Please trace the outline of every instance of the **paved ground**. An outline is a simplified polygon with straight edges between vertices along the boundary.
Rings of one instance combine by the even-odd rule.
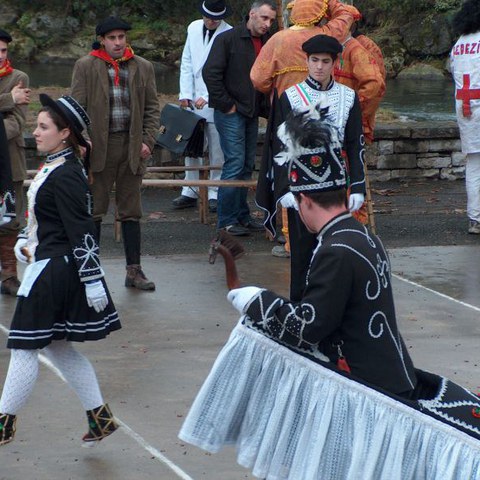
[[[465,185],[463,181],[426,180],[402,182],[395,181],[372,184],[375,216],[377,230],[385,245],[390,248],[399,247],[437,245],[479,245],[480,238],[467,234],[466,205]],[[198,208],[174,210],[170,202],[180,193],[173,190],[146,188],[143,195],[145,219],[143,231],[143,252],[149,255],[163,255],[206,252],[211,239],[215,234],[215,216],[211,214],[210,225],[198,224]],[[103,227],[102,245],[106,256],[122,255],[122,244],[114,244],[112,229],[112,215]],[[257,234],[247,238],[241,238],[249,252],[270,252],[272,245],[261,235]]]
[[[112,225],[105,225],[102,245],[103,262],[112,294],[125,327],[103,342],[85,344],[79,347],[94,363],[106,398],[122,425],[122,429],[93,449],[80,448],[80,438],[86,428],[84,414],[76,397],[48,367],[44,366],[32,397],[19,416],[16,442],[1,448],[0,479],[11,480],[119,480],[164,480],[187,479],[232,480],[251,479],[249,473],[236,465],[233,448],[212,456],[180,442],[177,433],[196,393],[238,317],[227,301],[223,263],[208,264],[206,252],[215,227],[199,225],[196,211],[173,212],[169,204],[177,192],[147,190],[145,194],[145,270],[158,286],[155,293],[141,293],[123,287],[124,271],[121,246],[113,241]],[[464,182],[425,182],[374,184],[377,228],[391,254],[399,324],[415,363],[422,368],[444,374],[475,391],[480,389],[478,342],[480,335],[479,313],[480,309],[480,238],[466,234]],[[269,254],[272,244],[259,234],[245,241],[248,253],[237,263],[242,283],[266,286],[287,295],[289,260],[274,258]],[[5,337],[15,303],[15,299],[2,297],[0,301],[0,328]],[[0,349],[0,380],[5,377],[9,356],[7,349]]]

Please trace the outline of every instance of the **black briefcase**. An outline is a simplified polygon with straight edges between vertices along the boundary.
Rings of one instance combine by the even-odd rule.
[[[191,157],[202,157],[204,152],[204,133],[206,120],[189,109],[184,109],[174,104],[166,104],[161,112],[159,133],[157,137],[157,144],[173,153]]]

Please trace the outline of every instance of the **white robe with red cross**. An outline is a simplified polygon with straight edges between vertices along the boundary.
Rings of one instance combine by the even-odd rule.
[[[451,62],[452,72],[455,83],[455,98],[457,119],[460,131],[462,148],[462,152],[466,154],[476,153],[480,152],[480,135],[477,133],[480,126],[480,30],[479,32],[461,36],[453,47],[451,53]]]

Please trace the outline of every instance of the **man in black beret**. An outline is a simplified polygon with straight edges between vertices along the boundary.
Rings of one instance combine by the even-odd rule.
[[[114,183],[117,218],[121,224],[126,260],[126,286],[153,291],[156,285],[146,277],[141,267],[141,241],[140,220],[142,216],[141,199],[141,186],[147,160],[152,153],[159,124],[159,106],[153,64],[135,54],[127,41],[127,31],[131,30],[131,25],[118,17],[111,16],[100,22],[95,31],[100,40],[94,43],[93,50],[75,63],[72,80],[72,95],[86,110],[91,120],[90,135],[92,146],[90,161],[93,183],[91,187],[94,200],[94,219],[97,226],[99,240],[102,218],[107,214],[111,192]]]
[[[365,180],[363,160],[364,156],[364,141],[359,100],[356,94],[353,90],[338,83],[332,78],[335,59],[342,49],[341,44],[333,37],[321,34],[313,37],[303,43],[302,48],[306,55],[306,61],[309,74],[305,81],[295,85],[284,91],[275,107],[275,114],[270,120],[269,128],[275,131],[285,120],[290,112],[307,108],[321,103],[325,109],[327,118],[338,129],[338,136],[348,162],[349,199],[347,204],[351,213],[358,210],[363,203],[365,192]],[[265,225],[275,236],[274,221],[279,202],[288,212],[291,259],[291,272],[290,295],[292,300],[297,301],[302,297],[305,287],[306,277],[312,253],[317,243],[317,238],[306,229],[298,214],[298,206],[288,188],[286,164],[284,160],[284,144],[277,136],[273,141],[272,149],[274,157],[271,163],[262,162],[256,196],[257,203],[269,213]]]
[[[13,191],[7,196],[9,202],[13,201],[15,206],[15,214],[10,211],[10,221],[3,223],[0,227],[0,257],[1,271],[0,278],[1,282],[0,293],[16,296],[20,283],[18,279],[16,258],[13,250],[19,231],[23,225],[24,219],[24,203],[23,182],[26,177],[25,141],[23,136],[27,110],[27,105],[30,101],[29,78],[25,73],[13,67],[8,56],[9,45],[12,41],[11,35],[4,30],[0,30],[0,112],[3,113],[6,136],[10,160],[11,181],[13,181]]]
[[[132,26],[118,17],[110,16],[105,19],[96,26],[96,36],[105,36],[109,32],[116,30],[120,30],[127,31],[131,30]]]

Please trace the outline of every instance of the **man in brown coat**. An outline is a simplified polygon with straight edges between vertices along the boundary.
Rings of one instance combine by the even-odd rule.
[[[16,258],[13,249],[17,239],[17,234],[24,222],[23,182],[26,177],[26,163],[24,149],[25,145],[23,135],[26,119],[27,105],[30,101],[29,78],[25,73],[12,67],[8,55],[8,47],[12,39],[9,33],[0,29],[0,110],[3,114],[12,174],[13,185],[15,194],[15,207],[16,217],[11,217],[10,221],[0,226],[0,256],[1,272],[0,277],[1,283],[0,294],[9,294],[15,296],[20,284],[17,274]]]
[[[159,120],[159,109],[153,64],[135,54],[127,42],[127,32],[132,27],[120,18],[109,17],[96,26],[96,34],[100,39],[89,54],[79,59],[74,66],[72,81],[72,95],[86,110],[91,119],[90,134],[92,149],[90,158],[93,181],[91,188],[94,200],[94,216],[100,238],[100,227],[102,219],[108,210],[110,193],[115,182],[116,218],[121,222],[127,269],[125,285],[143,290],[154,290],[156,285],[145,277],[140,264],[140,220],[142,216],[141,199],[141,184],[147,161],[153,151]]]

